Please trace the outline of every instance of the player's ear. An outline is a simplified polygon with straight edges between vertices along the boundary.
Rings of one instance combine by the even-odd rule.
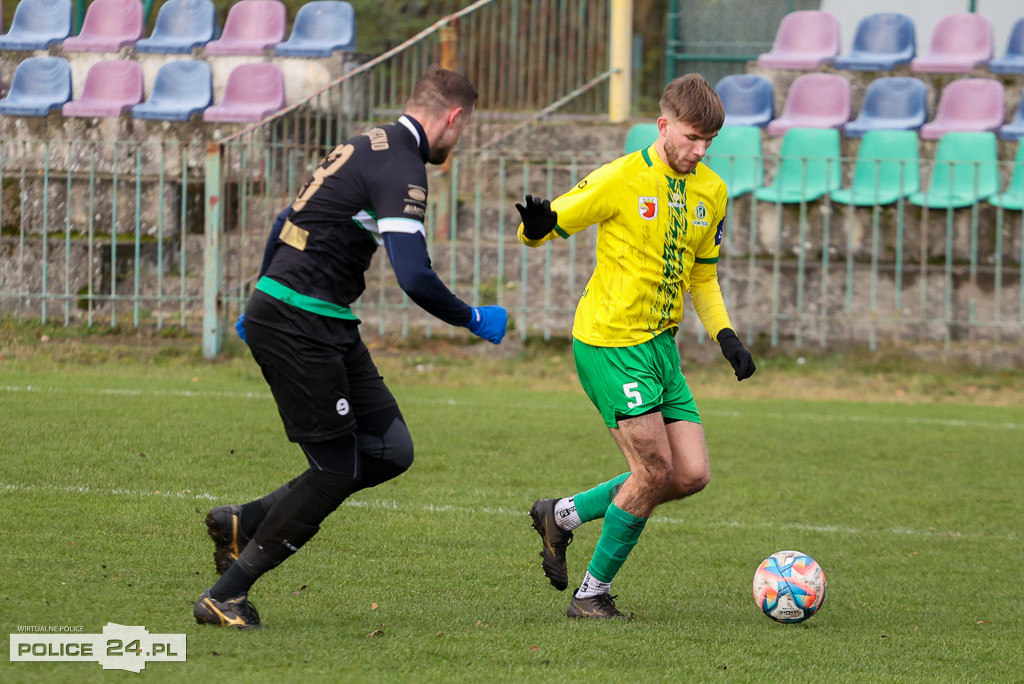
[[[657,119],[657,126],[660,134],[662,135],[666,134],[668,126],[668,120],[666,116],[662,116]]]
[[[449,128],[454,126],[459,117],[463,114],[465,108],[459,107],[454,107],[448,110],[447,124]]]

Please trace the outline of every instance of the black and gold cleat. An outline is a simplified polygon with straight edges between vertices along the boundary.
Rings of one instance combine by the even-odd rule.
[[[223,575],[238,557],[249,540],[242,531],[240,524],[240,519],[242,507],[238,505],[226,505],[213,508],[204,519],[208,529],[208,534],[215,544],[214,559],[217,573]]]
[[[257,629],[262,627],[259,615],[255,607],[249,603],[245,594],[223,601],[218,601],[212,598],[207,590],[202,595],[194,606],[194,616],[198,624],[207,624],[221,626],[232,626],[241,629]]]
[[[608,594],[600,594],[593,596],[579,598],[574,595],[567,609],[567,616],[574,618],[617,619],[631,622],[634,616],[631,612],[628,617],[615,608],[614,597]]]
[[[567,547],[573,539],[573,533],[559,527],[556,522],[554,508],[558,499],[541,499],[535,501],[530,511],[533,522],[533,527],[542,538],[543,545],[540,554],[542,558],[542,568],[545,575],[557,590],[562,591],[568,587],[567,565],[565,552]]]

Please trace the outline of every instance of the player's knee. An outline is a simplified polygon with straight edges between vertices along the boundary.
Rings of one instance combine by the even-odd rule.
[[[708,484],[710,480],[710,471],[706,469],[694,471],[687,471],[683,469],[676,469],[674,476],[672,481],[666,490],[665,500],[672,500],[684,498],[702,491]]]
[[[357,437],[362,469],[364,485],[370,487],[396,477],[404,472],[412,465],[414,458],[414,449],[412,437],[400,416],[395,418],[384,433],[380,435],[364,433],[360,433]]]

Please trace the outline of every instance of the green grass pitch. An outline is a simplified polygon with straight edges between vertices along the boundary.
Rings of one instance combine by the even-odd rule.
[[[326,521],[320,534],[285,565],[264,577],[250,594],[266,625],[263,631],[245,632],[194,625],[191,604],[216,578],[202,517],[212,505],[244,502],[277,486],[305,466],[299,450],[285,440],[270,394],[250,362],[227,364],[6,364],[0,367],[0,498],[3,514],[0,623],[9,635],[26,625],[83,625],[85,633],[99,633],[107,622],[145,626],[152,634],[187,634],[187,662],[150,662],[141,675],[102,670],[98,663],[4,663],[3,681],[115,681],[137,676],[149,681],[346,682],[1020,681],[1024,652],[1024,483],[1024,410],[961,403],[909,404],[750,399],[700,399],[714,473],[709,488],[692,499],[660,507],[613,586],[620,608],[637,614],[628,625],[571,621],[563,616],[569,595],[550,588],[539,567],[539,543],[526,514],[534,498],[575,493],[623,470],[623,460],[587,400],[575,385],[556,390],[478,382],[393,383],[417,445],[417,462],[402,478],[354,496]],[[798,625],[776,624],[759,613],[750,594],[753,571],[767,554],[792,547],[812,555],[826,570],[829,593],[818,615]],[[601,530],[597,522],[580,529],[569,551],[570,585],[580,579]]]

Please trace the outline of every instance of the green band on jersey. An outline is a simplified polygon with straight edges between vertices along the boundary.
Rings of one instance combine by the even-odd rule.
[[[255,289],[259,290],[272,297],[303,310],[326,317],[359,321],[349,308],[314,298],[300,293],[265,276],[256,283]]]
[[[568,239],[570,236],[570,234],[566,232],[558,226],[556,225],[553,230],[561,237],[564,239]]]
[[[695,263],[704,264],[716,264],[719,260],[718,256],[713,258],[695,258]]]

